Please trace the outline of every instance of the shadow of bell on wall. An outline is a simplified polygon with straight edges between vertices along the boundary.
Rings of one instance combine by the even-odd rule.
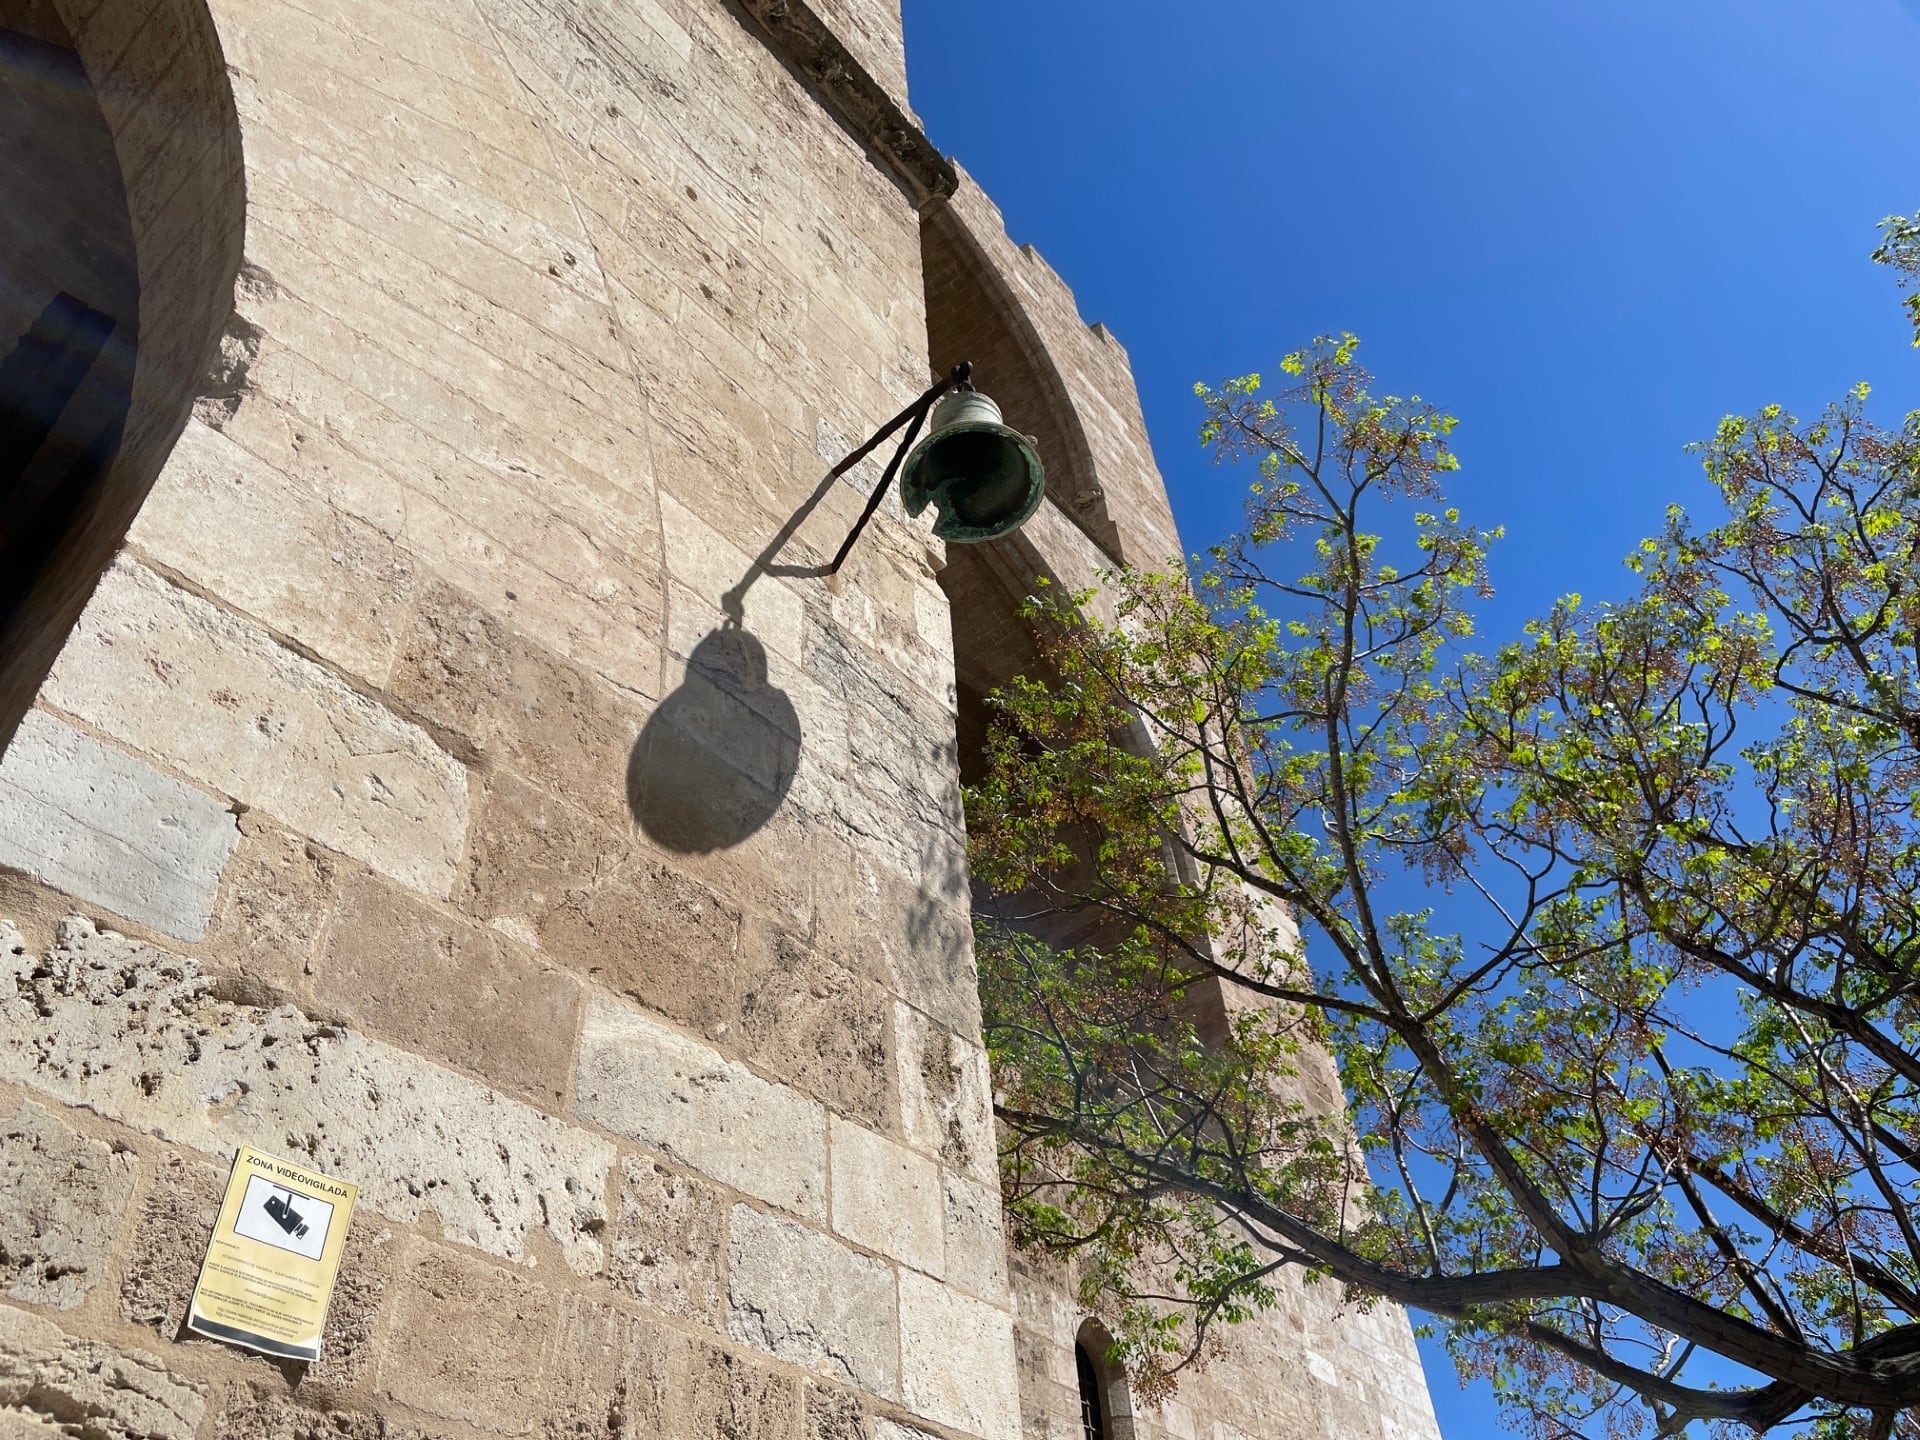
[[[789,697],[769,682],[765,649],[749,632],[728,624],[705,635],[689,659],[683,681],[650,716],[633,750],[628,773],[628,798],[634,816],[649,840],[677,853],[707,853],[737,845],[762,828],[782,803],[797,770],[801,744],[801,726]]]

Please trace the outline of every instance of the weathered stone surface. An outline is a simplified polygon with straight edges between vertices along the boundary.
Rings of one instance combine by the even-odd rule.
[[[565,1101],[581,1001],[579,985],[498,932],[452,918],[376,876],[356,875],[344,879],[324,957],[317,966],[313,990],[327,1013],[474,1072],[503,1091],[555,1110]]]
[[[946,1280],[981,1298],[997,1303],[1005,1303],[1008,1293],[1006,1258],[1007,1237],[1003,1226],[1001,1198],[998,1189],[949,1172],[943,1178],[946,1244]]]
[[[375,685],[385,682],[406,610],[412,567],[405,553],[371,526],[332,507],[203,422],[190,421],[127,538],[151,558],[187,574],[235,606]]]
[[[416,617],[395,664],[390,692],[432,722],[468,739],[488,762],[530,779],[597,817],[622,822],[626,817],[625,780],[628,757],[643,718],[635,701],[523,635],[460,590],[437,582],[421,586]]]
[[[324,669],[276,643],[266,632],[122,558],[103,578],[43,692],[46,700],[226,794],[266,810],[295,828],[426,894],[450,894],[464,844],[467,816],[466,773],[423,732],[369,700]]]
[[[15,866],[80,899],[184,940],[199,940],[209,924],[221,871],[239,838],[228,806],[37,710],[26,715],[0,762],[0,864]]]
[[[1019,1440],[1020,1422],[1012,1320],[1006,1311],[981,1303],[911,1271],[900,1273],[901,1399],[916,1413],[987,1440]]]
[[[225,1176],[213,1164],[170,1154],[157,1168],[140,1212],[121,1287],[120,1312],[133,1323],[150,1327],[164,1340],[174,1340],[179,1334],[223,1196]]]
[[[766,1081],[732,1060],[644,1015],[607,1003],[594,1003],[584,1024],[575,1087],[576,1109],[581,1118],[639,1142],[739,1190],[805,1216],[824,1222],[826,1207],[825,1115],[818,1104],[793,1089]]]
[[[531,943],[543,943],[542,931],[560,910],[589,903],[597,888],[618,879],[634,846],[627,833],[509,772],[492,775],[474,815],[466,879],[460,902],[470,913]],[[577,964],[559,944],[545,946],[562,963]]]
[[[806,1385],[805,1410],[805,1440],[870,1440],[872,1424],[871,1419],[857,1394],[836,1386],[809,1380]]]
[[[651,1160],[630,1158],[625,1162],[608,1256],[607,1279],[634,1296],[663,1311],[717,1326],[720,1320],[726,1238],[726,1203],[717,1188],[692,1176],[671,1172]]]
[[[943,1274],[943,1204],[938,1169],[932,1162],[891,1140],[835,1116],[829,1131],[833,1230],[852,1241],[936,1276]]]
[[[209,1153],[223,1155],[248,1142],[360,1183],[363,1203],[402,1222],[431,1212],[451,1237],[509,1259],[522,1257],[529,1232],[545,1228],[558,1242],[572,1267],[590,1273],[599,1269],[611,1146],[451,1071],[338,1026],[314,1023],[290,1007],[267,1010],[220,1001],[195,963],[73,919],[62,927],[61,943],[42,962],[27,952],[9,923],[0,920],[0,1076]]]
[[[863,846],[851,847],[845,865],[823,873],[816,888],[817,910],[815,945],[829,953],[844,956],[895,995],[910,998],[915,1006],[957,1034],[978,1034],[980,1017],[963,849],[943,839],[926,847],[918,878],[869,854]]]
[[[232,976],[244,999],[271,1004],[297,992],[305,983],[333,906],[337,877],[337,858],[316,843],[291,834],[256,810],[238,817],[241,840],[223,876],[214,923],[196,951],[202,959]]]
[[[907,1005],[895,1004],[895,1021],[902,1125],[909,1142],[926,1153],[938,1156],[943,1163],[986,1184],[995,1179],[990,1083],[985,1051],[947,1032]]]
[[[0,1115],[0,1211],[0,1282],[8,1299],[66,1310],[77,1306],[98,1281],[112,1255],[122,1219],[131,1199],[137,1171],[133,1157],[79,1133],[39,1105],[27,1103],[10,1115]]]
[[[406,1264],[396,1300],[390,1344],[379,1365],[380,1386],[390,1397],[428,1414],[504,1434],[527,1434],[542,1409],[539,1364],[548,1349],[557,1319],[557,1302],[548,1290],[526,1276],[447,1249],[423,1247]]]
[[[389,1294],[397,1291],[400,1283],[393,1273],[398,1246],[394,1233],[383,1225],[376,1211],[361,1212],[350,1229],[326,1322],[320,1359],[309,1366],[306,1377],[316,1385],[351,1386],[363,1381],[378,1357],[383,1317]]]
[[[741,1006],[741,1041],[743,1052],[756,1063],[874,1128],[889,1123],[887,1001],[877,987],[809,948],[796,937],[761,923],[750,927]]]
[[[886,1398],[898,1398],[900,1337],[893,1266],[859,1255],[815,1230],[738,1205],[731,1215],[728,1330],[735,1338],[765,1352],[845,1380]]]
[[[563,903],[546,914],[538,932],[543,946],[556,959],[608,987],[634,997],[651,1010],[715,1040],[731,1037],[740,1024],[741,982],[736,956],[741,913],[708,887],[667,864],[635,857],[624,869],[568,892]]]
[[[797,1379],[718,1345],[627,1314],[614,1307],[573,1300],[563,1314],[555,1356],[545,1435],[559,1440],[800,1440],[801,1398]]]
[[[42,1413],[8,1407],[0,1409],[0,1440],[57,1440],[66,1434],[52,1417]]]
[[[383,1416],[331,1406],[325,1409],[312,1409],[262,1388],[234,1384],[228,1387],[225,1405],[212,1430],[213,1440],[427,1440],[429,1433],[411,1425],[396,1424]]]
[[[62,1432],[92,1440],[192,1440],[205,1408],[200,1392],[172,1375],[159,1358],[139,1351],[124,1351],[66,1334],[58,1324],[0,1305],[0,1418],[21,1414],[56,1421]]]

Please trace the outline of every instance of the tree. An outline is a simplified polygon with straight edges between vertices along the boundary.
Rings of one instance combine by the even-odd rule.
[[[1809,424],[1773,406],[1723,423],[1698,450],[1722,513],[1706,526],[1676,508],[1632,560],[1636,592],[1614,604],[1565,599],[1513,643],[1479,654],[1472,621],[1498,531],[1473,528],[1442,500],[1454,421],[1426,401],[1376,395],[1348,336],[1288,355],[1278,396],[1252,375],[1200,393],[1216,456],[1258,466],[1243,529],[1194,570],[1110,575],[1097,619],[1087,597],[1043,593],[1028,603],[1048,670],[998,694],[985,780],[967,793],[974,876],[986,894],[978,942],[1010,1210],[1021,1243],[1076,1258],[1086,1300],[1107,1315],[1137,1386],[1162,1395],[1221,1327],[1271,1305],[1283,1269],[1433,1315],[1462,1371],[1488,1376],[1534,1434],[1681,1434],[1916,1435],[1920,1390],[1920,677],[1920,412],[1893,430],[1868,420],[1864,386]],[[1332,1054],[1346,1108],[1312,1102],[1312,1068]]]
[[[1903,288],[1910,288],[1920,282],[1920,214],[1913,217],[1890,216],[1881,222],[1882,242],[1871,254],[1876,262],[1889,265],[1900,275]],[[1914,345],[1920,348],[1920,293],[1908,295],[1905,305],[1914,327]]]

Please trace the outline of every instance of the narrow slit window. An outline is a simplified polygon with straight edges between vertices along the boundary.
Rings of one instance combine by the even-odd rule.
[[[1083,1429],[1083,1440],[1109,1440],[1104,1399],[1098,1369],[1084,1342],[1076,1342],[1075,1349]]]

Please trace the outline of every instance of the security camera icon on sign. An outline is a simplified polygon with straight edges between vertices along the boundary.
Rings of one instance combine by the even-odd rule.
[[[263,1208],[272,1220],[288,1235],[299,1238],[307,1235],[309,1227],[304,1218],[293,1206],[291,1191],[284,1198],[278,1194],[271,1195],[264,1201]]]

